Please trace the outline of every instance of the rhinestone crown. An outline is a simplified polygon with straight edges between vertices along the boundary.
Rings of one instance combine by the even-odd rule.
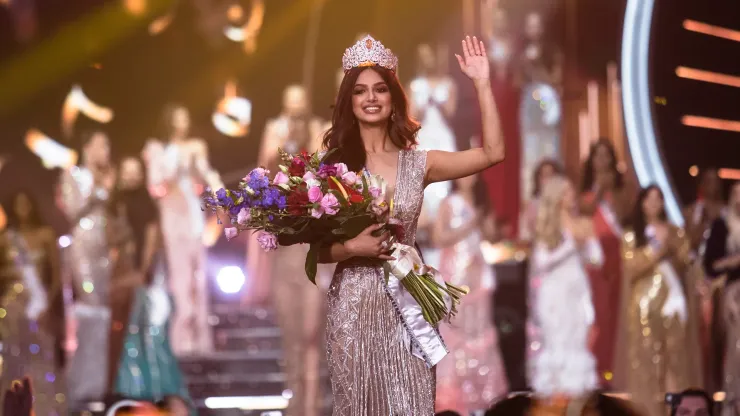
[[[388,69],[395,72],[398,65],[398,58],[387,48],[380,42],[376,40],[371,36],[367,35],[358,41],[351,47],[346,49],[342,59],[343,69],[346,72],[356,67],[364,67],[377,65]]]

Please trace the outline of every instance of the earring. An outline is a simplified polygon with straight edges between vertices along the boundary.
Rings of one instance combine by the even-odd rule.
[[[396,120],[396,115],[395,110],[392,110],[391,115],[391,117],[390,117],[393,122],[397,121]]]

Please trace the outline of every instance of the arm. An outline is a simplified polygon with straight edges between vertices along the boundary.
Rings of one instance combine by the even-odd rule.
[[[218,172],[213,169],[209,162],[207,146],[201,139],[194,139],[191,143],[193,154],[195,169],[203,182],[212,189],[216,190],[225,187]]]
[[[355,256],[354,255],[346,244],[350,241],[343,243],[335,243],[322,247],[319,253],[318,260],[319,263],[338,263],[349,259]]]
[[[730,269],[740,266],[740,255],[727,253],[726,248],[726,241],[728,233],[727,227],[723,219],[718,219],[713,223],[706,246],[703,263],[704,268],[708,276],[715,278],[719,277]]]
[[[588,216],[593,216],[597,210],[600,204],[603,197],[603,192],[601,187],[597,187],[596,193],[584,192],[579,199],[579,210],[581,215]]]
[[[474,218],[461,226],[456,228],[450,227],[450,219],[452,215],[452,207],[448,198],[440,205],[437,217],[433,225],[432,234],[432,240],[435,246],[441,248],[451,246],[464,239],[474,230],[480,226],[480,222],[478,218]]]
[[[430,183],[451,180],[471,175],[487,169],[504,160],[505,154],[505,147],[503,138],[500,128],[499,118],[490,83],[490,68],[483,43],[474,38],[463,41],[463,52],[466,57],[456,56],[463,72],[474,81],[480,106],[482,121],[482,147],[459,152],[429,151],[427,156],[426,177],[426,183]]]
[[[141,263],[141,274],[147,275],[153,264],[156,253],[161,241],[161,230],[159,225],[157,222],[153,222],[146,225],[145,238],[143,244]]]

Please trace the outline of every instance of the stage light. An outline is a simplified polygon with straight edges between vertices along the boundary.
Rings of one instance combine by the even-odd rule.
[[[220,100],[212,117],[213,124],[216,129],[225,135],[232,137],[242,137],[248,134],[251,121],[251,117],[252,103],[246,98],[237,96],[236,86],[235,82],[231,81],[226,84],[225,88],[224,97]]]
[[[711,83],[735,87],[740,87],[740,77],[736,76],[713,72],[680,66],[677,67],[675,72],[678,77]]]
[[[61,123],[62,131],[66,137],[72,137],[74,124],[80,112],[89,118],[100,123],[109,123],[112,119],[114,115],[113,111],[109,108],[96,104],[87,97],[79,85],[74,85],[68,94],[62,108]]]
[[[624,119],[630,151],[633,161],[633,165],[640,185],[644,187],[654,182],[663,190],[667,214],[671,221],[681,227],[685,222],[673,187],[664,167],[653,122],[652,100],[650,95],[649,72],[649,56],[651,25],[655,0],[628,0],[623,24],[621,65],[623,82],[622,94],[623,100]]]
[[[70,246],[71,244],[71,237],[68,235],[64,235],[60,237],[59,236],[58,243],[59,247],[64,248],[66,248]]]
[[[265,8],[263,0],[252,0],[249,12],[249,17],[244,25],[240,26],[229,25],[224,28],[224,35],[229,39],[235,42],[243,42],[245,52],[250,53],[256,51],[256,40],[262,26],[264,19]],[[244,15],[244,11],[240,6],[236,5],[231,7],[227,10],[227,18],[230,20],[238,20]]]
[[[43,165],[48,169],[52,169],[57,167],[65,169],[70,168],[76,164],[78,159],[78,153],[60,144],[36,129],[32,129],[27,132],[25,139],[25,143],[27,148],[42,160]]]
[[[740,42],[740,31],[725,28],[688,19],[683,22],[684,29],[695,32],[739,42]]]
[[[230,294],[234,294],[239,292],[245,284],[246,278],[241,268],[237,266],[226,266],[219,271],[216,278],[218,286],[223,293]]]
[[[720,130],[736,132],[740,132],[740,121],[731,120],[727,120],[691,115],[684,115],[681,120],[684,125],[692,127]]]
[[[288,399],[281,396],[237,396],[233,397],[210,397],[205,399],[205,406],[210,409],[232,409],[255,410],[263,410],[286,409],[288,405]]]
[[[698,176],[699,172],[699,170],[698,166],[694,165],[689,168],[689,175],[693,177],[694,177]]]

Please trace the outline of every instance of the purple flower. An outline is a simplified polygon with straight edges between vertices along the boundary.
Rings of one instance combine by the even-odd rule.
[[[289,178],[286,174],[281,171],[274,176],[273,183],[275,185],[283,185],[288,184],[290,179]]]
[[[263,231],[260,231],[257,236],[257,240],[263,250],[268,251],[273,251],[277,249],[277,238],[274,234]]]
[[[331,193],[327,193],[322,197],[320,204],[321,207],[327,215],[335,215],[338,211],[339,202],[335,196]]]
[[[319,202],[322,198],[323,194],[319,186],[314,186],[308,189],[308,198],[311,203],[315,203]]]
[[[382,191],[380,188],[372,186],[370,186],[368,190],[370,195],[374,198],[376,198],[380,196]]]
[[[250,212],[248,208],[241,208],[237,216],[237,223],[241,225],[245,225],[251,218]]]
[[[222,188],[216,192],[216,198],[218,201],[218,205],[224,208],[230,208],[234,205],[234,201],[233,200],[229,195],[226,189]]]
[[[324,179],[325,179],[331,176],[336,176],[337,174],[337,168],[335,165],[325,164],[321,164],[318,172],[318,176]]]
[[[227,239],[228,240],[230,240],[234,238],[238,235],[238,231],[235,227],[231,227],[229,228],[225,228],[224,232]]]

